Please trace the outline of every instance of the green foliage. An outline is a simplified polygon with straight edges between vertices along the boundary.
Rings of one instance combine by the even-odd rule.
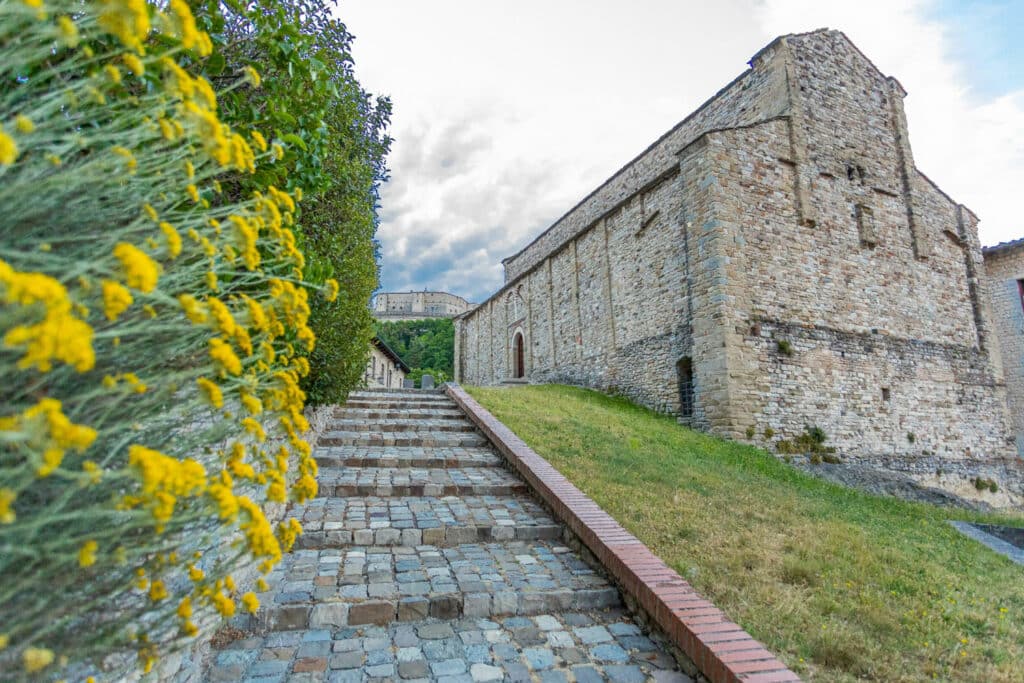
[[[789,357],[793,355],[794,351],[791,343],[787,340],[779,340],[777,343],[778,352],[782,355]]]
[[[828,436],[819,426],[805,426],[804,432],[791,440],[779,440],[775,445],[777,452],[781,454],[801,454],[808,455],[812,464],[819,464],[823,459],[830,463],[839,463],[840,459],[834,455],[836,450],[834,447],[824,446]]]
[[[454,354],[454,325],[451,319],[425,319],[425,320],[377,322],[377,336],[398,354],[413,371],[409,376],[417,381],[424,373],[433,375],[437,384],[449,380],[453,377]]]
[[[311,372],[302,384],[311,404],[341,402],[361,379],[373,331],[369,300],[378,283],[376,230],[379,183],[387,177],[385,161],[391,141],[386,132],[392,110],[389,99],[369,95],[355,77],[351,49],[353,36],[332,13],[335,3],[330,0],[265,0],[252,4],[210,1],[203,5],[203,22],[214,36],[216,58],[204,63],[212,80],[251,65],[262,75],[261,87],[234,91],[222,102],[221,117],[237,128],[272,133],[287,143],[277,164],[254,175],[250,182],[301,188],[305,196],[297,222],[298,239],[306,260],[305,276],[315,284],[334,278],[339,284],[339,296],[332,303],[320,297],[313,301],[310,322],[319,342],[309,357]],[[245,180],[234,188],[243,194],[251,189]]]
[[[416,386],[420,386],[422,375],[431,375],[434,380],[435,386],[451,381],[452,377],[444,371],[432,368],[416,368],[411,370],[407,377],[415,382]]]
[[[1020,517],[1005,518],[875,496],[810,477],[755,447],[719,439],[684,428],[673,417],[661,416],[623,400],[576,388],[550,385],[469,389],[472,395],[668,564],[806,680],[827,682],[940,680],[973,683],[1019,683],[1024,650],[1024,569],[957,532],[946,521],[952,518],[1020,525]]]
[[[978,477],[971,480],[977,490],[980,491],[988,490],[993,493],[998,492],[998,485],[996,481],[986,478]]]
[[[0,579],[0,680],[37,680],[134,679],[124,655],[134,653],[142,670],[240,609],[256,610],[254,575],[228,579],[237,569],[269,572],[291,546],[299,529],[291,522],[272,527],[263,503],[305,500],[317,492],[310,447],[298,435],[307,428],[298,382],[308,365],[293,353],[313,342],[305,300],[330,295],[333,289],[307,286],[291,229],[295,196],[260,183],[275,156],[259,136],[247,139],[217,118],[217,100],[256,78],[233,70],[219,81],[219,93],[197,74],[212,47],[181,0],[155,7],[141,0],[93,2],[49,0],[45,3],[0,2],[0,199],[5,210],[0,236]],[[286,127],[267,135],[273,141],[290,136]]]

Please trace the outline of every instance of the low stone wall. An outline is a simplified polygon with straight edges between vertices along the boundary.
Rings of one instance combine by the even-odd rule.
[[[200,625],[201,632],[188,648],[164,656],[152,674],[143,677],[137,670],[126,674],[118,680],[129,681],[155,681],[171,683],[199,683],[202,679],[203,663],[210,651],[210,643],[217,630],[224,623],[218,618],[214,618]],[[326,428],[331,415],[335,408],[332,404],[313,408],[309,407],[303,412],[311,428],[303,436],[314,448]],[[279,503],[267,503],[264,508],[268,521],[274,526],[285,517],[288,505]],[[233,573],[240,585],[252,581],[257,573],[256,562],[242,571]],[[267,446],[268,450],[276,447],[271,438]],[[224,542],[229,543],[231,538]]]

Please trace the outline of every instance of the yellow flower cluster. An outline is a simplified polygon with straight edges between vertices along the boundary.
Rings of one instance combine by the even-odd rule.
[[[159,274],[159,266],[151,257],[133,245],[126,242],[120,242],[114,247],[113,254],[120,262],[123,269],[125,281],[128,286],[145,293],[151,293],[156,287]]]
[[[120,40],[122,44],[140,54],[144,54],[145,50],[142,44],[146,39],[150,30],[150,23],[149,10],[145,0],[99,0],[100,12],[98,19],[98,24],[102,29]]]
[[[60,466],[67,450],[72,449],[82,453],[97,439],[97,431],[87,426],[74,424],[63,414],[61,401],[50,398],[44,398],[35,405],[25,410],[23,414],[0,418],[0,431],[7,433],[7,439],[13,442],[18,442],[26,446],[37,460],[36,473],[39,477],[47,477]]]
[[[19,154],[19,150],[16,142],[4,129],[0,124],[0,164],[5,165],[12,165],[17,159]]]
[[[133,298],[129,290],[119,283],[109,280],[105,280],[102,284],[102,293],[104,304],[104,312],[108,320],[115,321],[133,302]]]
[[[54,278],[40,273],[25,273],[16,271],[7,263],[0,259],[0,300],[7,304],[29,307],[44,306],[45,314],[42,320],[33,324],[15,326],[4,335],[3,344],[9,348],[25,348],[25,355],[17,365],[22,369],[34,367],[43,372],[49,371],[54,361],[66,363],[80,372],[88,371],[94,366],[95,356],[92,344],[93,330],[89,325],[75,316],[72,311],[72,304],[66,288]]]
[[[87,488],[92,507],[116,505],[131,532],[156,529],[167,548],[182,534],[238,525],[247,553],[268,573],[303,530],[296,520],[274,526],[265,515],[262,501],[304,500],[316,494],[316,463],[301,433],[309,427],[302,412],[306,396],[298,385],[310,366],[300,354],[315,347],[301,252],[292,226],[301,191],[293,194],[271,187],[242,201],[223,191],[214,176],[227,171],[255,172],[258,155],[281,157],[285,150],[256,131],[243,138],[218,118],[216,93],[210,83],[177,65],[175,41],[148,41],[153,29],[172,35],[195,56],[210,55],[213,42],[199,29],[186,0],[151,5],[145,0],[98,0],[64,15],[53,5],[54,20],[40,27],[46,54],[57,49],[69,71],[81,60],[85,76],[60,94],[62,104],[86,121],[98,110],[102,135],[91,137],[36,108],[5,113],[0,131],[0,169],[6,181],[22,171],[74,175],[89,158],[99,160],[101,173],[133,192],[125,202],[96,178],[86,179],[101,189],[104,223],[88,225],[103,246],[94,253],[77,236],[52,229],[22,261],[17,253],[0,262],[0,315],[4,316],[3,345],[18,352],[18,368],[46,373],[63,363],[81,375],[60,368],[48,378],[25,376],[37,403],[0,419],[4,458],[30,473],[25,479],[0,479],[0,525],[42,524],[27,486]],[[127,581],[153,614],[177,615],[180,635],[198,634],[194,612],[203,607],[229,617],[238,609],[257,612],[260,600],[237,586],[218,561],[201,569],[200,556],[180,563],[173,552],[152,554],[125,542],[69,535],[60,569],[104,576],[114,565],[134,570]],[[174,418],[195,419],[201,399],[218,421],[205,433],[234,439],[225,450],[174,440]],[[52,650],[15,642],[23,669],[30,674],[66,665]],[[162,645],[135,630],[130,637],[144,668],[151,668]],[[77,155],[73,147],[48,145],[47,136],[69,132],[74,144],[96,155]],[[117,38],[117,51],[102,54],[97,35],[100,31]],[[154,85],[143,93],[131,86],[148,71]],[[327,298],[337,297],[337,283],[331,280],[319,290]],[[254,88],[260,85],[259,73],[246,67],[243,76]],[[69,455],[89,449],[102,454],[93,461]],[[280,433],[287,437],[287,445],[262,443]],[[96,140],[115,140],[120,144],[94,149]],[[191,589],[181,590],[180,574],[189,576]],[[165,314],[176,299],[182,315]],[[42,12],[43,0],[22,0]],[[116,129],[102,129],[108,119],[124,125]],[[125,434],[153,437],[148,444]],[[47,397],[57,390],[65,402]]]
[[[324,289],[324,296],[327,301],[332,302],[336,300],[340,289],[339,285],[336,279],[331,278],[326,281]]]
[[[148,507],[158,524],[157,528],[170,519],[173,514],[177,498],[200,494],[206,490],[208,484],[205,469],[201,463],[191,459],[180,460],[149,448],[136,444],[129,447],[128,462],[140,478],[142,495],[125,497],[124,502],[126,508]]]
[[[190,49],[195,48],[200,56],[208,56],[212,51],[212,42],[208,34],[197,29],[195,21],[188,4],[183,0],[171,0],[169,4],[170,20],[172,30],[179,38],[183,47]]]

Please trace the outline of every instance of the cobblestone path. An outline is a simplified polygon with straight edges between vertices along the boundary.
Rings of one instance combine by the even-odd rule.
[[[320,468],[320,497],[290,511],[306,529],[296,549],[285,557],[271,575],[257,615],[235,622],[246,634],[211,653],[206,681],[438,681],[449,683],[492,681],[652,681],[687,682],[658,640],[645,635],[623,610],[619,592],[562,542],[561,529],[528,494],[524,482],[503,468],[501,459],[450,399],[439,391],[369,391],[353,394],[347,405],[339,409],[315,452]]]

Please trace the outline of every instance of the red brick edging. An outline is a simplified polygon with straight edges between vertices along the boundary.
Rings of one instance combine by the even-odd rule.
[[[462,409],[562,522],[578,537],[622,587],[696,665],[712,683],[797,683],[800,678],[717,608],[698,594],[689,584],[546,461],[456,384],[448,383],[444,390]]]

